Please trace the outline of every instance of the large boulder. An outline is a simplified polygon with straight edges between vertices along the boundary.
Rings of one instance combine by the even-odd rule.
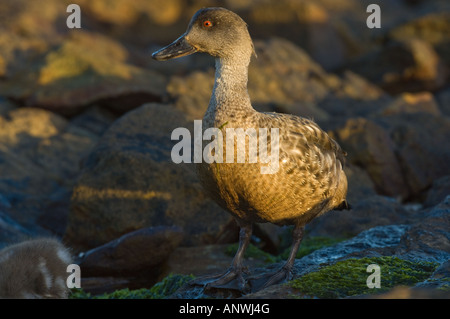
[[[345,126],[336,131],[336,136],[341,146],[348,154],[349,162],[364,168],[372,179],[378,192],[392,196],[400,195],[401,196],[407,196],[407,191],[401,170],[395,154],[395,146],[388,133],[385,129],[372,120],[361,118],[351,118],[346,122]]]
[[[12,240],[20,240],[25,236],[62,235],[65,229],[65,223],[68,212],[68,202],[75,178],[78,174],[80,161],[90,152],[97,140],[97,135],[87,130],[72,124],[63,117],[45,110],[30,108],[17,108],[11,107],[4,115],[0,115],[0,220],[0,229],[0,242]]]
[[[193,123],[186,120],[186,116],[170,105],[158,104],[146,104],[120,118],[104,134],[96,147],[85,162],[81,176],[73,189],[70,215],[65,239],[74,247],[81,250],[96,247],[127,233],[145,227],[163,225],[170,226],[175,225],[181,227],[186,234],[184,245],[198,244],[212,242],[221,225],[228,221],[229,215],[204,195],[203,189],[197,179],[193,164],[175,164],[171,158],[171,149],[177,143],[171,140],[171,134],[174,129],[180,127],[192,128]]]
[[[379,123],[385,127],[395,146],[395,153],[406,183],[407,188],[411,198],[418,195],[429,188],[435,180],[445,175],[450,175],[450,148],[448,147],[450,138],[450,118],[426,113],[401,113],[390,116],[378,118]]]
[[[26,106],[38,106],[65,114],[73,114],[90,104],[100,101],[121,112],[127,111],[146,102],[160,101],[165,91],[165,78],[155,71],[135,66],[127,62],[128,52],[124,47],[114,40],[98,34],[81,31],[68,34],[59,44],[46,48],[49,51],[37,53],[33,56],[29,53],[24,66],[19,67],[14,59],[16,54],[7,55],[12,61],[6,60],[9,69],[18,69],[8,73],[0,82],[0,94],[13,99],[22,101]],[[0,37],[0,51],[5,50],[2,45],[9,46],[9,41],[2,41]],[[24,45],[13,42],[18,51],[23,50]],[[120,103],[125,97],[128,103]],[[38,40],[23,40],[33,43]],[[28,47],[35,48],[30,43]],[[127,106],[124,110],[123,105]]]
[[[341,145],[348,153],[349,162],[360,166],[367,171],[379,193],[391,196],[399,196],[404,199],[410,199],[415,198],[430,187],[434,180],[449,174],[450,151],[446,146],[450,137],[450,119],[441,115],[434,103],[427,103],[413,107],[408,106],[407,97],[405,102],[402,97],[383,109],[380,114],[373,115],[369,118],[350,118],[344,126],[337,129],[333,132]]]
[[[83,253],[77,263],[82,267],[84,276],[100,276],[119,275],[138,276],[137,272],[150,271],[154,267],[160,266],[177,246],[181,242],[182,236],[182,232],[176,227],[166,227],[161,226],[140,229],[126,234],[112,241]]]
[[[406,38],[399,40],[393,40],[386,45],[365,55],[356,61],[347,66],[353,71],[365,77],[391,94],[397,94],[402,92],[437,91],[445,85],[448,73],[444,63],[440,56],[436,52],[432,45],[418,38]]]
[[[447,68],[450,67],[450,45],[448,39],[448,35],[450,32],[450,13],[446,10],[441,11],[435,9],[434,11],[410,20],[390,30],[387,35],[388,38],[398,40],[400,39],[415,38],[422,40],[433,46],[435,50],[447,65]],[[436,3],[430,5],[436,6]]]

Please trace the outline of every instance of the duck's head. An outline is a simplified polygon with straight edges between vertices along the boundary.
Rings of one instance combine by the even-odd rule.
[[[187,31],[171,44],[153,53],[152,57],[157,60],[161,61],[181,57],[197,52],[205,52],[217,58],[226,58],[235,57],[249,59],[254,51],[253,43],[247,29],[247,24],[236,14],[226,9],[218,7],[200,9],[194,14],[188,26]]]

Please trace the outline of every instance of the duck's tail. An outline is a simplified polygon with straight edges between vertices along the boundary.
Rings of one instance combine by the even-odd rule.
[[[352,207],[348,201],[347,200],[343,200],[340,204],[333,208],[333,210],[351,210],[352,208]]]

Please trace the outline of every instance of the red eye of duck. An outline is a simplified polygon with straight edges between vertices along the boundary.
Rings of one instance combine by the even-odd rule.
[[[213,24],[212,23],[210,20],[207,20],[203,22],[203,26],[207,28],[212,27]]]

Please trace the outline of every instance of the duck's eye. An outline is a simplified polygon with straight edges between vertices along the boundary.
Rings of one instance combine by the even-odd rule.
[[[209,20],[207,20],[203,22],[203,26],[207,28],[212,27],[213,25],[211,21]]]

